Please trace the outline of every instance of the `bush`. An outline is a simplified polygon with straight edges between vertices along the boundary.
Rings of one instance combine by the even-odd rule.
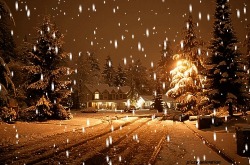
[[[5,122],[10,123],[15,121],[17,117],[17,114],[15,110],[11,108],[3,107],[4,108],[0,108],[0,116],[1,120],[3,120]]]
[[[54,115],[53,115],[55,119],[59,119],[64,120],[71,119],[72,117],[71,113],[70,113],[68,109],[68,111],[66,110],[65,109],[61,104],[54,104],[53,109]]]
[[[36,106],[32,106],[21,110],[20,112],[19,110],[19,118],[20,120],[29,121],[33,121],[37,120],[38,111]]]

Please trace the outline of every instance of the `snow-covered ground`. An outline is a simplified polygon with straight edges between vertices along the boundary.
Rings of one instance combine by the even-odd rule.
[[[152,153],[156,148],[162,138],[165,137],[161,149],[155,163],[156,165],[191,164],[200,161],[201,163],[226,165],[230,164],[209,147],[203,143],[204,142],[193,133],[196,132],[229,156],[239,164],[246,165],[250,164],[249,159],[237,155],[236,148],[235,123],[240,121],[232,121],[225,123],[221,126],[200,130],[196,129],[196,121],[174,122],[170,120],[162,121],[158,119],[143,118],[130,125],[126,126],[122,129],[120,129],[122,125],[137,118],[138,117],[127,117],[131,120],[126,120],[127,116],[137,116],[143,117],[147,115],[152,115],[157,111],[139,111],[134,113],[109,112],[87,113],[82,113],[78,111],[72,111],[74,118],[70,120],[66,120],[60,121],[56,120],[52,120],[44,122],[17,122],[13,124],[0,123],[0,153],[3,157],[5,151],[10,154],[6,155],[12,157],[12,149],[14,149],[14,154],[21,156],[22,151],[27,154],[26,150],[30,149],[30,153],[37,157],[37,151],[31,151],[37,148],[41,157],[44,151],[49,152],[56,149],[60,154],[51,158],[51,161],[64,162],[74,161],[79,162],[83,160],[90,161],[98,156],[99,152],[105,151],[107,153],[101,153],[100,157],[106,154],[115,162],[119,164],[132,162],[135,163],[141,162],[145,163],[149,160]],[[107,149],[106,139],[110,140],[112,136],[113,146]],[[111,127],[119,129],[104,135],[102,131],[110,130]],[[140,126],[142,121],[150,120],[146,125]],[[63,150],[64,144],[69,150],[60,153],[60,150]],[[91,139],[91,137],[99,137],[94,138],[85,144],[84,140]],[[27,147],[27,149],[17,148],[22,145]],[[46,150],[43,145],[47,145],[49,147],[53,147]],[[49,140],[48,143],[41,141],[45,139]],[[82,134],[83,129],[86,128],[86,132]],[[75,146],[71,149],[69,145]],[[15,149],[20,152],[18,155]],[[65,131],[70,133],[63,134]],[[42,144],[33,144],[38,142]],[[83,143],[76,144],[81,141]],[[23,158],[26,160],[30,158]]]

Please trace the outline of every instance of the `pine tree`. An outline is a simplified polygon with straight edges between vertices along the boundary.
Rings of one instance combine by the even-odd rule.
[[[192,113],[197,113],[197,104],[200,100],[201,86],[201,77],[199,71],[199,67],[201,70],[201,63],[200,59],[201,51],[201,42],[197,39],[195,25],[191,13],[190,13],[188,18],[186,22],[186,26],[183,33],[184,37],[181,43],[181,47],[178,54],[174,55],[173,58],[177,63],[176,67],[170,71],[172,78],[170,85],[171,89],[167,91],[167,95],[175,99],[179,103],[179,107],[182,112],[192,111]]]
[[[62,100],[70,96],[71,92],[68,88],[71,81],[64,81],[71,72],[70,69],[66,66],[66,62],[68,55],[67,53],[63,51],[63,34],[60,32],[55,24],[51,22],[50,16],[45,16],[41,25],[36,28],[38,35],[34,44],[33,49],[29,52],[28,57],[30,61],[29,66],[24,67],[28,74],[28,78],[26,83],[27,87],[28,104],[37,106],[41,108],[39,114],[43,117],[48,117],[52,115],[63,119],[68,118],[68,116],[65,111],[60,104]]]
[[[114,82],[115,72],[110,56],[107,56],[106,61],[104,65],[104,68],[102,74],[104,81],[104,83],[109,85],[110,86],[114,86]]]
[[[148,94],[149,92],[149,82],[148,80],[149,76],[148,76],[146,67],[143,66],[140,60],[136,60],[136,61],[128,66],[127,73],[127,80],[126,85],[130,86],[132,89],[133,85],[137,91],[141,94]]]
[[[182,58],[190,61],[195,64],[199,71],[201,71],[203,68],[201,64],[201,57],[203,53],[202,48],[204,44],[197,36],[196,33],[197,33],[196,30],[197,27],[193,20],[192,14],[190,12],[187,20],[186,21],[186,27],[184,27],[183,33],[184,37],[182,41],[181,42],[181,49],[179,49],[180,58]]]
[[[163,44],[162,45],[161,58],[158,63],[158,65],[155,72],[157,73],[157,82],[158,80],[161,84],[162,88],[161,93],[164,94],[169,90],[170,86],[170,81],[171,77],[170,72],[173,66],[173,50],[171,48],[171,44],[169,40],[165,40]]]
[[[117,68],[117,72],[116,72],[114,85],[117,87],[120,87],[125,86],[126,80],[127,80],[127,76],[125,71],[121,65],[119,64]]]
[[[208,58],[205,62],[206,66],[206,70],[205,75],[206,82],[204,86],[206,90],[206,94],[209,99],[209,103],[208,108],[212,109],[222,107],[228,107],[229,115],[233,115],[233,106],[237,107],[245,104],[244,85],[244,76],[242,61],[237,45],[238,42],[234,31],[230,16],[231,16],[228,0],[216,0],[216,6],[214,18],[215,18],[213,29],[213,37],[210,43],[209,49],[212,51]]]
[[[94,52],[89,53],[88,51],[86,60],[84,64],[84,72],[88,74],[84,74],[86,75],[85,79],[87,83],[96,84],[100,83],[101,77],[101,69],[100,69],[98,60]]]
[[[9,63],[11,59],[16,58],[15,47],[15,45],[11,30],[11,26],[14,24],[15,24],[9,8],[5,1],[1,0],[0,1],[0,56],[7,64]]]
[[[0,58],[0,107],[7,106],[8,100],[11,97],[15,96],[15,87],[11,79],[11,74],[9,69],[7,65],[1,57]]]
[[[249,95],[250,95],[250,25],[247,25],[246,29],[247,31],[246,37],[244,41],[244,45],[246,48],[246,54],[245,61],[247,62],[245,68],[243,69],[247,70],[247,79],[246,77],[247,81],[247,87],[246,89]],[[250,100],[248,97],[248,106],[250,106]]]

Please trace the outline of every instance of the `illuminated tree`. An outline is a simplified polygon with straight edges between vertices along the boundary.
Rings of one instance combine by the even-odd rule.
[[[173,58],[177,63],[176,67],[170,71],[171,77],[172,75],[172,80],[170,84],[171,89],[168,90],[167,93],[168,96],[173,98],[179,103],[178,106],[182,112],[192,111],[192,113],[198,113],[197,104],[201,102],[204,98],[201,95],[202,90],[201,81],[201,77],[199,69],[202,69],[201,61],[200,57],[202,53],[201,49],[202,45],[200,41],[196,38],[195,27],[191,13],[190,13],[188,18],[186,22],[186,26],[183,33],[184,37],[181,43],[181,47],[178,54],[174,55]]]
[[[244,69],[242,61],[242,57],[237,46],[238,41],[235,35],[233,26],[231,20],[230,6],[229,5],[228,0],[216,0],[215,18],[213,32],[213,37],[210,43],[209,49],[211,50],[211,54],[208,57],[205,62],[206,70],[205,75],[206,80],[204,86],[204,88],[209,99],[208,107],[206,108],[212,109],[222,107],[228,107],[229,115],[233,115],[233,106],[237,107],[245,104],[246,98],[245,88],[244,81],[245,83],[244,74]]]
[[[191,62],[191,61],[184,59],[179,59],[180,57],[177,53],[175,56],[174,54],[174,59],[178,60],[177,63],[176,67],[170,72],[172,76],[172,81],[170,85],[172,87],[167,93],[168,96],[173,98],[179,103],[179,107],[182,112],[186,112],[190,110],[195,112],[195,108],[197,103],[201,99],[199,91],[201,90],[200,79],[196,65]]]
[[[58,29],[55,24],[50,21],[50,16],[45,16],[41,25],[36,28],[38,35],[34,44],[33,48],[27,56],[29,60],[28,66],[23,67],[27,71],[28,77],[26,84],[27,91],[27,98],[29,105],[33,106],[35,105],[41,107],[41,100],[45,103],[43,107],[49,107],[46,105],[52,105],[44,111],[39,113],[42,117],[48,117],[55,114],[55,117],[64,118],[68,118],[68,116],[61,116],[62,114],[66,114],[65,111],[60,104],[64,99],[70,96],[71,92],[68,88],[71,81],[65,80],[71,72],[69,68],[65,66],[68,55],[67,53],[63,51],[63,35]],[[46,100],[46,102],[43,101]]]

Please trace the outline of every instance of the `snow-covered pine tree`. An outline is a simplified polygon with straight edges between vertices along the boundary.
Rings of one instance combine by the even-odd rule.
[[[104,83],[109,85],[110,86],[114,86],[114,80],[115,74],[116,74],[113,66],[112,61],[110,56],[107,56],[106,61],[104,65],[104,68],[102,74],[104,81]]]
[[[170,86],[170,82],[171,78],[170,71],[172,70],[173,66],[173,51],[171,47],[171,43],[167,38],[162,45],[161,58],[158,63],[158,65],[156,69],[157,76],[158,80],[161,84],[162,88],[161,93],[164,94],[169,90]]]
[[[209,99],[209,104],[207,108],[212,110],[216,109],[220,107],[228,107],[229,115],[233,115],[233,106],[237,107],[245,104],[245,98],[244,87],[245,89],[244,80],[244,73],[241,56],[237,44],[238,42],[234,30],[230,16],[231,16],[230,8],[228,0],[216,0],[216,7],[214,17],[215,18],[213,28],[213,37],[210,43],[209,49],[211,50],[211,54],[208,57],[205,62],[206,67],[205,82],[204,86],[206,91],[206,94]]]
[[[126,80],[127,80],[127,76],[125,71],[123,67],[119,64],[117,68],[117,71],[116,72],[114,85],[117,87],[120,87],[125,86]]]
[[[7,106],[8,100],[10,97],[11,96],[15,96],[15,87],[11,79],[11,74],[9,69],[7,65],[1,57],[0,58],[0,107]]]
[[[14,20],[11,14],[11,12],[8,6],[4,0],[0,0],[0,57],[7,63],[9,63],[12,58],[16,58],[15,47],[15,45],[14,40],[12,35],[13,31],[11,31],[11,25],[12,27],[14,23],[15,24]]]
[[[47,107],[41,111],[37,113],[46,119],[48,117],[53,114],[55,118],[67,119],[69,117],[65,110],[60,105],[61,101],[66,98],[70,96],[71,92],[68,88],[71,82],[70,80],[65,80],[71,72],[70,68],[66,67],[66,63],[68,55],[63,49],[63,35],[58,29],[56,25],[51,20],[50,16],[44,16],[43,21],[40,26],[36,28],[37,32],[36,42],[34,44],[33,48],[27,56],[30,61],[28,65],[23,68],[27,71],[28,77],[26,84],[27,86],[27,103],[32,106],[36,105],[38,107]],[[44,103],[44,106],[41,105],[41,99]],[[46,105],[50,105],[49,107]]]
[[[171,89],[167,91],[167,95],[175,99],[179,104],[178,108],[183,112],[191,111],[193,113],[198,113],[196,105],[200,102],[201,96],[201,77],[199,73],[199,68],[202,69],[200,60],[202,44],[198,39],[196,35],[195,25],[192,16],[190,12],[187,22],[186,20],[186,25],[183,32],[184,36],[183,40],[181,42],[181,47],[178,54],[174,55],[173,58],[177,63],[177,67],[170,71],[170,73],[172,76],[172,80],[170,84]]]

